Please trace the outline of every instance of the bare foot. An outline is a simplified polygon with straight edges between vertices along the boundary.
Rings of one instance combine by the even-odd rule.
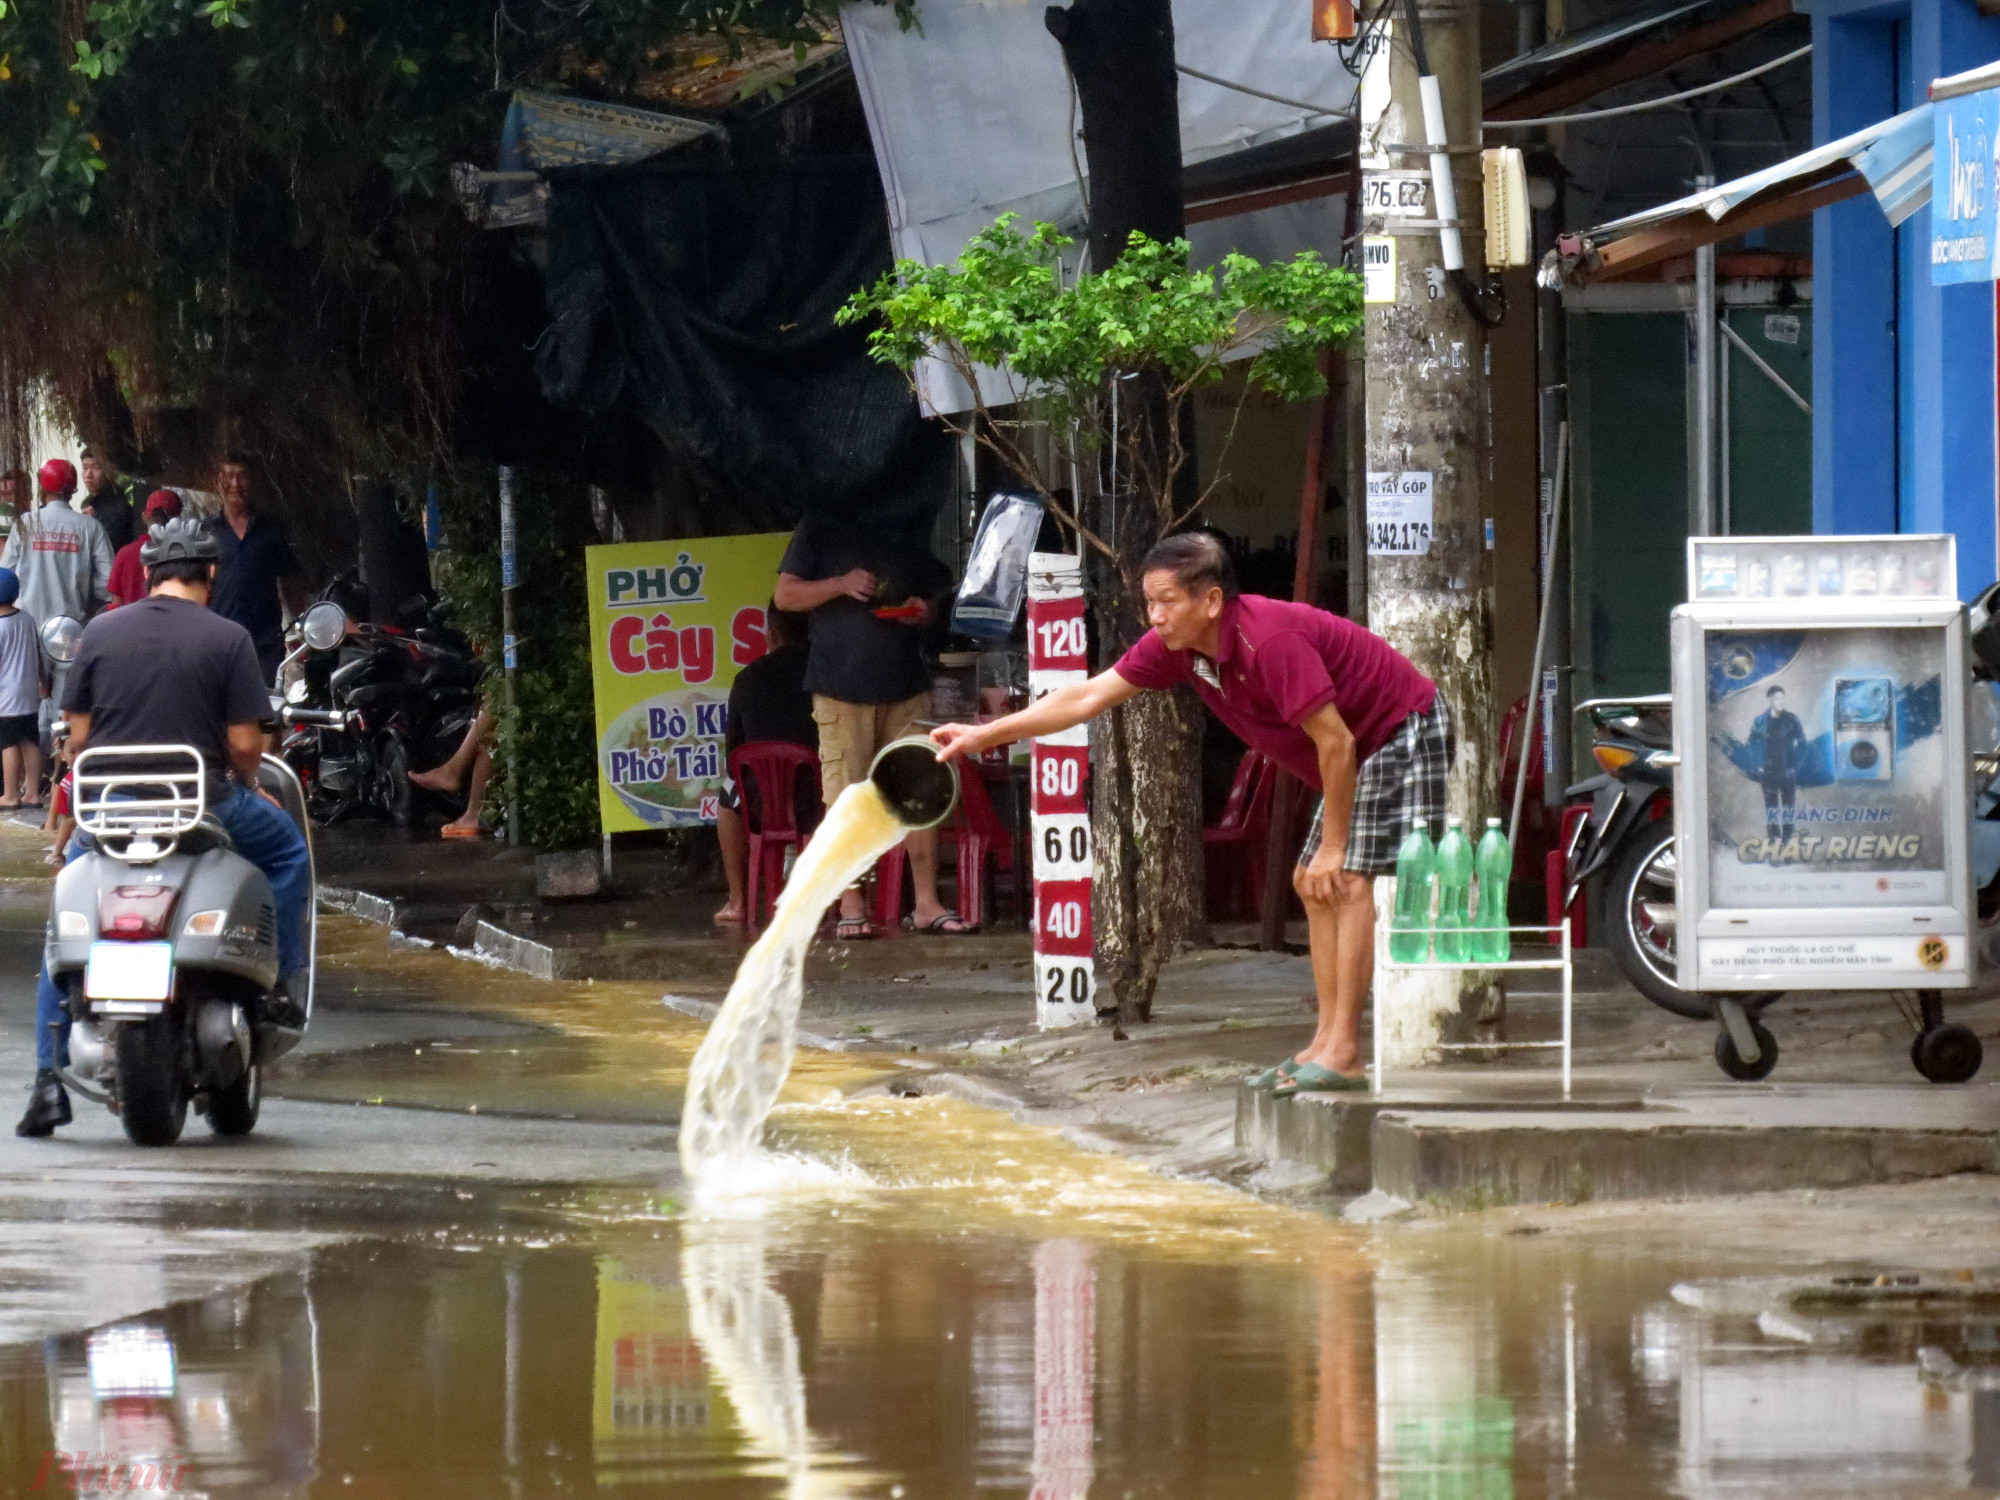
[[[745,921],[743,909],[737,902],[731,901],[712,915],[711,922],[717,925],[740,925]]]
[[[447,794],[459,791],[460,782],[446,767],[441,766],[428,771],[411,771],[406,774],[412,784],[427,790]]]

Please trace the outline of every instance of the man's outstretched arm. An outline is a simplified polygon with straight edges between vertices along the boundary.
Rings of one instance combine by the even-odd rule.
[[[1134,696],[1141,689],[1124,678],[1112,667],[1083,682],[1058,689],[1027,708],[983,725],[946,724],[932,731],[931,738],[940,748],[939,759],[947,761],[1017,741],[1056,733],[1086,721]]]

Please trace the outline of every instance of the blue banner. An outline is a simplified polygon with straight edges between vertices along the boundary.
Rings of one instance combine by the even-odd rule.
[[[2000,245],[2000,221],[1996,221],[1994,185],[1996,143],[2000,145],[2000,91],[1986,90],[1938,102],[1934,111],[1930,247],[1931,281],[1936,285],[1995,280],[1994,253]]]

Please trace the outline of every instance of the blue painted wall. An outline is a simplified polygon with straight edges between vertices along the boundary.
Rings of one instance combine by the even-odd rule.
[[[1996,577],[1995,378],[1994,287],[1982,284],[1938,288],[1928,280],[1929,209],[1920,210],[1897,232],[1890,229],[1871,196],[1861,196],[1819,211],[1815,217],[1814,312],[1814,524],[1819,533],[1952,532],[1958,537],[1960,595],[1968,598]],[[1981,18],[1971,0],[1806,0],[1813,23],[1814,123],[1817,143],[1838,138],[1921,100],[1930,80],[2000,58],[2000,19]]]

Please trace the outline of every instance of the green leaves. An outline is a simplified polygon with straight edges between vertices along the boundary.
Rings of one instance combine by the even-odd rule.
[[[1290,261],[1267,265],[1233,253],[1216,268],[1189,269],[1186,241],[1161,244],[1135,232],[1121,259],[1102,271],[1067,278],[1060,271],[1062,253],[1072,242],[1047,222],[1022,235],[1009,214],[971,240],[956,266],[925,267],[906,260],[848,302],[839,320],[879,319],[868,341],[876,358],[909,372],[926,356],[1008,370],[1020,384],[1062,405],[1093,408],[1105,380],[1143,369],[1163,370],[1177,389],[1220,378],[1226,359],[1256,346],[1248,376],[1255,387],[1290,400],[1316,395],[1325,387],[1316,365],[1320,347],[1346,340],[1361,324],[1360,280],[1308,250]]]

